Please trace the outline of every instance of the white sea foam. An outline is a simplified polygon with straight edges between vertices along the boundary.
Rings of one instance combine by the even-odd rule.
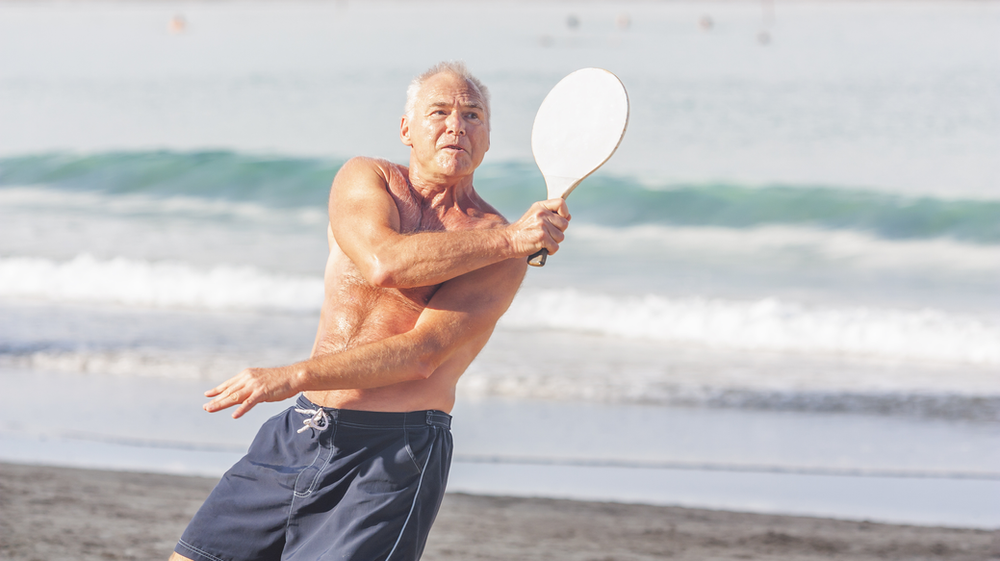
[[[714,254],[739,259],[767,257],[773,259],[802,254],[850,268],[879,270],[896,269],[943,270],[955,272],[987,272],[1000,274],[1000,245],[973,244],[947,238],[895,240],[882,238],[854,230],[832,230],[792,226],[764,226],[751,228],[695,227],[650,225],[616,228],[586,224],[579,224],[570,229],[569,235],[594,244],[619,246],[624,250],[639,247],[688,254]]]
[[[741,408],[913,415],[927,417],[1000,420],[1000,365],[976,365],[965,363],[887,359],[858,356],[729,349],[654,340],[629,339],[568,331],[500,328],[457,386],[463,398],[502,396],[507,398]]]
[[[524,399],[806,411],[855,412],[973,420],[1000,420],[1000,368],[989,366],[837,359],[822,356],[711,350],[652,342],[614,340],[568,333],[501,330],[457,386],[462,399],[497,397]],[[248,366],[289,364],[302,358],[302,350],[256,345],[251,348],[186,350],[172,347],[107,345],[99,348],[58,344],[0,347],[0,369],[33,370],[77,373],[86,375],[211,380],[222,380]],[[527,348],[544,349],[544,358],[523,352]]]
[[[507,328],[561,330],[725,349],[832,354],[906,360],[927,360],[990,365],[1000,364],[1000,323],[993,317],[948,313],[935,310],[905,310],[865,307],[814,307],[772,298],[753,301],[694,298],[669,298],[657,295],[616,296],[572,289],[547,290],[526,288],[515,301],[501,323]],[[320,277],[282,275],[254,268],[221,265],[203,270],[181,262],[152,262],[119,258],[103,261],[85,254],[62,263],[42,258],[18,257],[0,258],[0,297],[73,302],[99,302],[123,305],[168,308],[307,311],[319,310],[324,286]]]
[[[34,299],[52,301],[113,303],[118,305],[175,308],[254,310],[269,309],[293,311],[317,311],[322,301],[323,285],[319,278],[268,273],[255,268],[221,265],[204,270],[179,262],[151,262],[121,258],[102,261],[85,254],[65,262],[29,257],[0,258],[0,297]]]
[[[228,356],[217,353],[201,356],[172,350],[168,352],[156,349],[111,349],[107,350],[86,350],[64,351],[42,350],[27,352],[11,352],[0,354],[0,365],[9,367],[39,370],[91,374],[105,374],[134,377],[156,377],[178,379],[223,379],[254,363],[252,358]]]
[[[808,307],[771,298],[745,302],[716,299],[690,298],[673,299],[652,295],[641,297],[621,297],[584,292],[573,289],[524,291],[502,320],[506,327],[556,329],[730,349],[790,352],[814,352],[908,360],[932,360],[981,364],[1000,364],[1000,324],[990,319],[930,310],[910,311],[889,309]]]
[[[142,194],[109,194],[98,192],[75,192],[64,190],[39,188],[34,186],[0,188],[0,206],[13,210],[42,210],[46,212],[70,212],[96,216],[107,215],[148,215],[219,220],[230,220],[234,219],[270,223],[292,223],[304,225],[324,224],[328,220],[325,208],[294,207],[290,208],[281,208],[256,202],[237,201],[178,195],[159,197]]]

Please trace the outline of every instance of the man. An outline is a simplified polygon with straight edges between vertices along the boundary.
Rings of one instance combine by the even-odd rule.
[[[302,392],[297,406],[267,421],[244,457],[224,477],[185,531],[172,558],[203,561],[285,559],[418,560],[444,492],[451,456],[450,415],[458,379],[489,338],[499,317],[507,310],[525,274],[527,256],[543,248],[555,254],[571,216],[561,198],[535,203],[519,221],[510,224],[473,189],[473,174],[491,144],[488,90],[459,63],[441,63],[413,81],[409,89],[399,137],[411,150],[408,167],[368,158],[352,158],[337,174],[330,193],[329,256],[325,272],[325,296],[311,359],[280,368],[249,368],[206,393],[209,413],[236,406],[232,417],[240,417],[258,403],[283,400]]]

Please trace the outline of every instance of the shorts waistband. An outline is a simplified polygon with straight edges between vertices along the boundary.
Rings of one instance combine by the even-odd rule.
[[[399,427],[436,426],[450,430],[452,416],[440,410],[428,410],[405,412],[383,412],[342,409],[318,406],[309,400],[303,395],[299,395],[296,403],[300,408],[317,410],[321,409],[325,411],[333,423],[345,423],[355,425],[390,428]]]

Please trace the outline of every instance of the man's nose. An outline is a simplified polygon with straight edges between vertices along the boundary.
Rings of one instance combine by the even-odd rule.
[[[446,122],[448,128],[448,132],[460,136],[465,134],[465,123],[458,112],[452,112],[449,116]]]

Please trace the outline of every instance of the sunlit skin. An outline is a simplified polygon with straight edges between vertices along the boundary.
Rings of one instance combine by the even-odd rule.
[[[475,192],[472,176],[490,147],[489,124],[485,103],[476,87],[457,75],[442,72],[427,79],[418,93],[414,111],[400,120],[400,139],[412,149],[408,167],[370,158],[352,158],[338,173],[331,188],[329,242],[330,252],[325,272],[325,293],[318,330],[310,359],[292,365],[273,368],[248,368],[205,394],[212,399],[203,408],[211,413],[235,406],[233,417],[238,418],[259,402],[285,400],[301,392],[318,405],[374,411],[452,410],[457,380],[488,339],[496,323],[511,302],[526,271],[525,257],[543,248],[555,254],[571,215],[561,198],[536,203],[512,225]]]
[[[484,102],[475,88],[460,77],[450,74],[442,73],[428,79],[422,87],[412,117],[403,115],[399,133],[403,144],[411,147],[410,166],[410,181],[420,192],[429,189],[436,191],[449,188],[468,189],[472,187],[473,172],[480,164],[490,146],[489,125]]]
[[[374,411],[452,410],[457,380],[488,340],[496,323],[509,306],[526,272],[526,257],[543,248],[555,254],[571,218],[562,198],[537,202],[513,225],[476,194],[472,176],[490,147],[489,122],[484,101],[474,86],[455,74],[441,73],[426,79],[417,96],[414,111],[400,120],[400,139],[411,148],[409,167],[369,158],[352,158],[337,174],[330,193],[329,255],[324,276],[325,290],[319,326],[310,359],[277,368],[248,368],[206,393],[205,411],[214,412],[236,406],[232,416],[238,418],[258,403],[288,399],[303,391],[312,402],[329,407]],[[174,552],[170,560],[188,559]]]

